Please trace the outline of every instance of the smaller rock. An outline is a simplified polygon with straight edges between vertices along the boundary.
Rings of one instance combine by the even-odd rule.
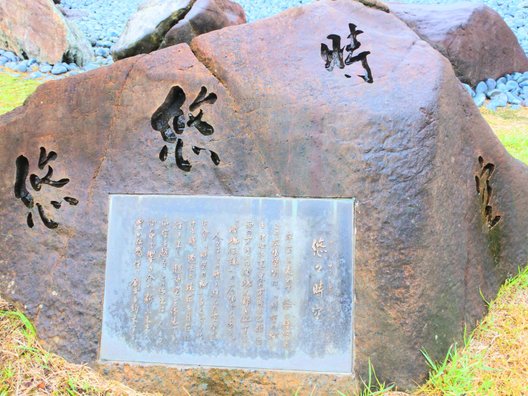
[[[84,66],[83,68],[85,71],[89,71],[97,69],[101,66],[95,63],[91,62]]]
[[[508,90],[507,87],[507,85],[505,83],[499,82],[497,85],[496,89],[501,90],[499,91],[506,92]]]
[[[491,78],[486,80],[486,84],[488,88],[488,90],[492,90],[496,88],[497,84],[497,82],[493,79]]]
[[[497,109],[497,104],[495,102],[491,101],[491,103],[490,101],[486,107],[488,109],[492,111],[496,111]]]
[[[54,75],[60,75],[65,73],[68,72],[68,68],[63,64],[61,63],[57,63],[59,64],[55,64],[51,70],[51,73]]]
[[[519,104],[514,104],[516,105],[512,105],[510,108],[510,109],[514,110],[518,110],[521,109],[521,105]]]
[[[5,67],[14,71],[16,71],[17,63],[13,61],[10,61],[4,64]]]
[[[505,85],[507,83],[507,79],[506,77],[502,77],[497,80],[497,85],[502,83],[503,84]]]
[[[506,85],[506,90],[512,92],[510,91],[517,90],[519,88],[519,84],[515,81],[514,80],[510,80]]]
[[[475,91],[477,95],[482,93],[482,94],[486,92],[488,89],[488,87],[486,83],[482,81],[480,82],[479,82],[475,90]]]
[[[471,96],[472,97],[474,97],[476,94],[474,90],[467,84],[464,83],[462,84],[467,91]]]
[[[477,107],[481,107],[485,102],[486,98],[486,96],[482,91],[481,93],[477,93],[475,97],[473,99]]]
[[[491,99],[500,94],[503,93],[502,91],[498,89],[494,89],[494,90],[489,91],[486,93],[487,97]]]
[[[27,72],[28,68],[26,64],[24,63],[19,63],[15,68],[16,71],[24,73]]]
[[[52,68],[52,66],[46,63],[42,63],[39,68],[39,71],[42,73],[47,73],[51,72]]]
[[[45,76],[44,74],[38,71],[31,73],[29,76],[30,79],[37,79],[41,78]]]
[[[113,44],[109,41],[105,41],[99,40],[101,41],[97,41],[96,44],[97,47],[101,47],[110,48],[112,45]]]
[[[105,58],[109,56],[110,53],[108,49],[106,48],[98,47],[97,49],[96,47],[95,54],[96,56],[100,56]]]
[[[8,61],[15,62],[16,62],[20,59],[12,52],[8,51],[4,51],[3,57],[4,56],[10,60]]]
[[[494,100],[497,105],[497,107],[506,107],[508,104],[508,96],[504,93],[500,93],[502,94],[495,96],[492,100],[493,102]]]
[[[509,103],[512,104],[519,104],[521,103],[521,99],[516,96],[510,92],[507,92],[506,95]]]

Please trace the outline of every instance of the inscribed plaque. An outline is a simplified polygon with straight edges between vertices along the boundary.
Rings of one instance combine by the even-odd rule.
[[[100,360],[108,361],[243,368],[352,373],[353,322],[354,201],[349,199],[256,198],[195,196],[110,195],[106,280]]]

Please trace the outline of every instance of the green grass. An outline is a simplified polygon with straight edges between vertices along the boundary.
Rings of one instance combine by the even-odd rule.
[[[506,394],[511,395],[524,395],[528,393],[528,266],[516,276],[510,279],[502,286],[496,299],[490,303],[488,315],[472,334],[464,337],[464,347],[459,350],[456,345],[452,347],[443,361],[435,362],[423,351],[426,360],[430,368],[429,382],[416,391],[415,395],[430,395],[434,396],[449,395],[481,396]]]
[[[13,77],[4,73],[0,73],[0,115],[6,113],[23,104],[26,98],[34,92],[37,87],[41,84],[41,82]]]
[[[71,364],[61,358],[46,351],[40,344],[34,327],[28,318],[21,312],[8,304],[0,296],[0,396],[37,394],[66,395],[76,396],[85,395],[142,395],[119,383],[106,380],[90,369],[84,366]]]
[[[500,109],[494,112],[482,108],[481,113],[512,156],[528,164],[528,108],[523,108],[519,110]]]

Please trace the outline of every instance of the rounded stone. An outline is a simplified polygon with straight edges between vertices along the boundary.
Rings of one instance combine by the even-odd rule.
[[[51,70],[51,73],[54,75],[60,75],[68,72],[68,67],[61,63],[57,63],[59,64],[55,64]]]
[[[475,90],[475,91],[477,95],[482,93],[482,94],[486,92],[488,89],[488,88],[487,84],[483,81],[479,82]]]
[[[486,95],[485,94],[481,92],[482,93],[477,93],[475,97],[473,99],[477,107],[481,107],[485,102],[486,98]]]

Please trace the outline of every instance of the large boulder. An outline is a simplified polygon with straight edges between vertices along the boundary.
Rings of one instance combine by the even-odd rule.
[[[523,72],[528,70],[528,60],[515,35],[497,12],[485,5],[465,2],[451,4],[437,5],[407,4],[390,4],[390,11],[401,19],[423,39],[439,51],[450,60],[458,77],[464,82],[474,86],[479,82],[488,78],[497,78],[513,72]]]
[[[22,58],[35,58],[40,61],[52,64],[64,61],[73,62],[81,66],[93,60],[93,51],[88,41],[76,27],[68,23],[58,8],[49,0],[22,1],[16,0],[0,0],[0,46],[14,52]]]
[[[480,294],[492,299],[502,282],[528,261],[528,167],[508,155],[457,79],[449,62],[394,15],[347,0],[324,0],[251,24],[231,27],[194,38],[190,46],[183,44],[118,62],[109,67],[40,86],[24,106],[0,118],[0,245],[0,289],[10,300],[25,306],[48,347],[75,361],[95,364],[101,329],[109,204],[109,194],[151,194],[322,197],[353,197],[357,198],[354,289],[355,297],[353,375],[341,376],[301,373],[187,370],[121,365],[102,365],[102,372],[141,388],[178,394],[183,386],[194,394],[227,394],[222,386],[252,394],[293,394],[298,388],[330,392],[349,389],[367,372],[369,358],[380,378],[408,388],[423,379],[428,370],[419,350],[425,348],[435,360],[444,356],[452,342],[462,338],[466,324],[470,329],[487,310]],[[168,154],[151,118],[165,101],[175,95],[184,115],[203,87],[217,96],[205,105],[203,119],[216,129],[213,136],[181,135],[219,154],[219,164],[185,146],[180,148],[193,167],[182,170],[181,155],[170,143]],[[61,190],[42,184],[45,163],[53,159],[53,180],[64,185]],[[30,174],[40,175],[40,192],[14,182]],[[33,209],[33,229],[27,226],[29,200],[41,203],[40,211]],[[351,59],[339,55],[349,35],[357,40],[350,43]],[[70,197],[59,210],[49,203]],[[342,40],[335,53],[330,49],[339,36]]]
[[[241,6],[229,0],[179,0],[175,1],[161,0],[146,0],[128,22],[124,32],[112,49],[112,55],[115,60],[121,59],[139,54],[149,53],[158,49],[181,43],[190,43],[194,37],[212,31],[221,29],[227,26],[242,24],[246,22],[245,12]]]

